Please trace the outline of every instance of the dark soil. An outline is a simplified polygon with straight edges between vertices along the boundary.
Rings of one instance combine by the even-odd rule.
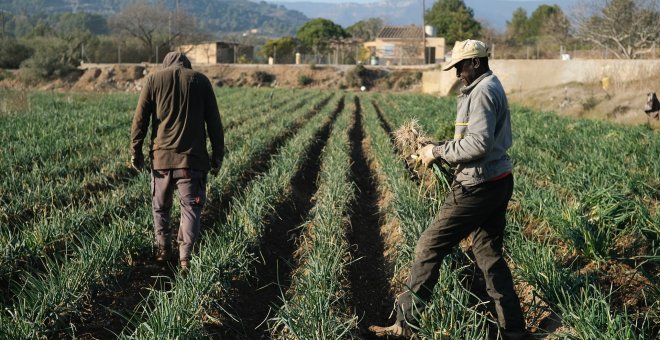
[[[317,133],[300,169],[295,174],[291,182],[292,190],[289,198],[276,206],[277,215],[270,217],[264,228],[264,234],[261,241],[259,259],[252,273],[246,278],[232,282],[229,293],[230,299],[227,309],[231,317],[226,317],[227,321],[223,327],[208,325],[207,330],[212,337],[217,336],[226,339],[269,339],[268,320],[281,303],[281,297],[290,285],[294,259],[294,253],[297,248],[296,241],[301,232],[300,226],[306,220],[313,205],[312,198],[318,187],[317,180],[321,164],[321,153],[327,142],[334,122],[338,115],[344,108],[344,102],[342,98],[330,121]]]
[[[359,326],[363,329],[373,324],[380,325],[390,324],[395,320],[388,318],[393,308],[394,299],[390,292],[389,279],[392,275],[392,271],[384,257],[385,245],[380,232],[380,224],[385,218],[379,213],[378,202],[379,198],[375,176],[368,164],[367,156],[364,149],[365,135],[363,130],[361,106],[359,98],[355,96],[355,122],[350,132],[351,148],[351,157],[353,161],[351,168],[353,179],[357,186],[357,196],[352,209],[351,228],[348,234],[348,240],[351,245],[351,255],[354,260],[349,269],[349,275],[352,298],[352,303],[356,313],[360,319]]]

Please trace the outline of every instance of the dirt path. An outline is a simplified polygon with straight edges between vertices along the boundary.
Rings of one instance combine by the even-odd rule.
[[[348,240],[351,245],[351,255],[354,260],[349,269],[349,276],[351,287],[352,303],[356,313],[360,319],[359,326],[362,330],[373,324],[385,324],[392,320],[388,320],[393,304],[388,278],[391,277],[391,269],[384,257],[385,245],[380,232],[380,222],[384,220],[378,209],[378,194],[375,175],[370,168],[363,144],[365,140],[365,134],[363,129],[361,104],[359,98],[355,96],[355,122],[350,132],[352,165],[351,169],[353,180],[357,186],[357,197],[352,208],[351,229],[348,234]]]
[[[344,108],[344,100],[341,99],[329,122],[316,134],[314,141],[300,169],[295,174],[291,182],[292,192],[290,198],[276,207],[277,215],[269,218],[260,246],[260,260],[255,265],[254,272],[245,279],[233,282],[229,294],[231,298],[227,310],[237,321],[228,318],[225,326],[219,329],[207,329],[212,337],[217,335],[227,339],[269,339],[267,320],[281,303],[281,296],[290,286],[294,252],[297,248],[296,241],[301,232],[300,225],[304,222],[313,206],[312,198],[318,187],[317,180],[321,164],[321,153],[327,142],[334,122],[339,114]]]

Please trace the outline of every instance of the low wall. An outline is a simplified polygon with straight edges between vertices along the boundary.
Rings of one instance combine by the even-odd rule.
[[[572,82],[585,83],[599,83],[603,77],[608,77],[610,84],[614,85],[618,83],[646,79],[650,77],[660,77],[660,60],[571,60],[567,61],[557,60],[492,60],[488,62],[491,68],[501,81],[506,91],[511,92],[553,87]],[[424,72],[422,80],[422,92],[444,96],[452,94],[452,88],[458,87],[455,69],[448,71],[430,71]]]

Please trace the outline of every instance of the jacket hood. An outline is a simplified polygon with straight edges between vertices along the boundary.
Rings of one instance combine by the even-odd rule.
[[[180,66],[185,68],[192,69],[191,63],[187,57],[183,53],[179,52],[169,52],[164,58],[162,65],[164,69],[171,66]]]

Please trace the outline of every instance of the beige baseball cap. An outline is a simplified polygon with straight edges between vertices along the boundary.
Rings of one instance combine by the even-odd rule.
[[[458,41],[456,42],[452,51],[452,57],[450,62],[445,66],[443,68],[444,72],[449,70],[462,60],[477,57],[479,58],[488,56],[488,49],[484,43],[480,41],[476,40],[468,40],[462,41]]]

